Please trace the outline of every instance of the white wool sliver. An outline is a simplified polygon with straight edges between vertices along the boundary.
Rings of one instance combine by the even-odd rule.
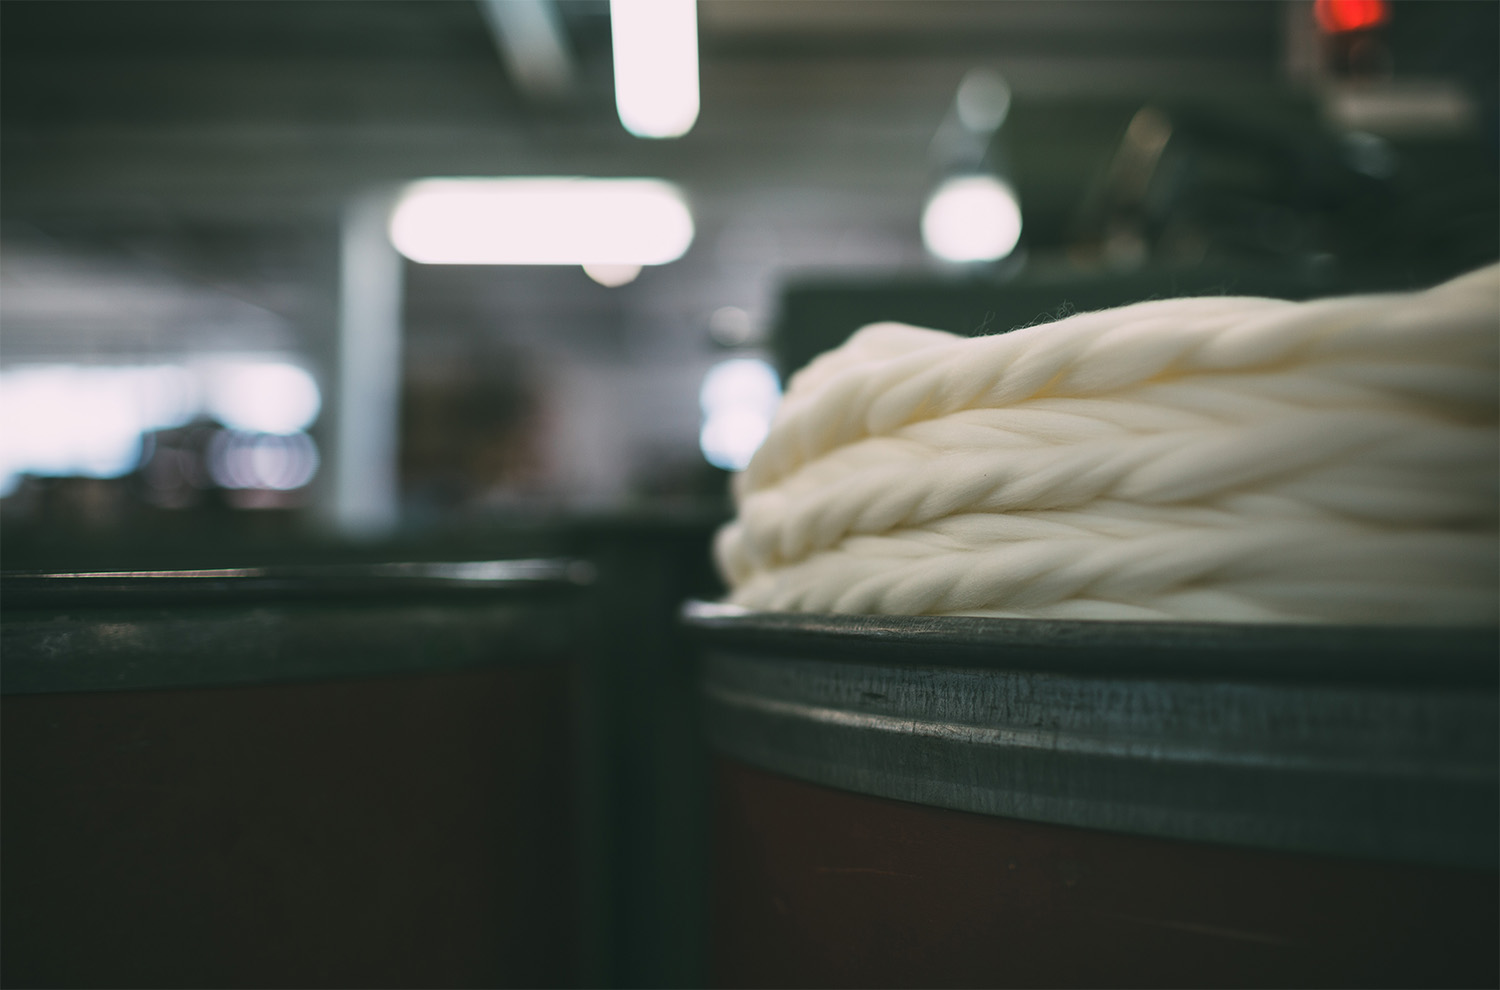
[[[765,443],[734,485],[739,515],[718,534],[714,553],[735,605],[777,611],[1280,622],[1496,624],[1500,613],[1500,266],[1491,266],[1423,292],[1359,296],[1302,303],[1234,296],[1164,300],[1090,313],[993,337],[971,338],[896,324],[872,324],[795,375]]]

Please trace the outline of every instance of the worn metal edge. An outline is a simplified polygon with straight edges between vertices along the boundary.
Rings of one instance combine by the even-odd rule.
[[[1473,752],[1449,768],[1417,758],[1412,765],[1383,767],[1379,758],[1280,760],[1235,759],[1210,751],[1133,755],[1108,741],[1064,739],[1005,726],[953,724],[904,712],[879,714],[842,706],[755,695],[715,681],[714,661],[732,658],[709,656],[703,686],[709,742],[722,753],[752,765],[816,783],[875,796],[976,813],[1141,835],[1293,852],[1493,870],[1500,862],[1500,756]],[[1489,705],[1473,737],[1495,738],[1495,705]],[[731,662],[753,663],[764,658],[737,656]]]
[[[896,616],[755,612],[719,603],[689,601],[681,608],[680,621],[699,646],[757,652],[766,655],[810,655],[826,660],[881,660],[912,665],[938,665],[1196,679],[1245,678],[1259,680],[1475,685],[1500,688],[1500,627],[1454,627],[1291,625],[1234,623],[1011,619],[965,616]]]
[[[0,689],[6,696],[56,693],[230,686],[438,672],[558,661],[578,652],[576,612],[565,600],[527,600],[460,603],[270,603],[229,608],[84,610],[79,612],[29,611],[8,614],[0,628]]]
[[[369,565],[314,565],[310,566],[222,568],[191,570],[79,572],[7,572],[0,575],[0,609],[70,609],[165,605],[187,607],[282,601],[333,600],[356,598],[465,598],[534,595],[569,591],[591,584],[597,576],[593,565],[581,560],[543,558],[446,562],[404,562]]]

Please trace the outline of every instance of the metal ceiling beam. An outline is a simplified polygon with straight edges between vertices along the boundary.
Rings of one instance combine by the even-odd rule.
[[[555,101],[570,96],[575,84],[574,63],[563,24],[553,0],[477,0],[481,12],[504,62],[519,88],[530,98],[545,101]]]

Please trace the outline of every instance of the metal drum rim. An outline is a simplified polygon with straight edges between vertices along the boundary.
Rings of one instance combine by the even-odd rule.
[[[0,574],[0,608],[34,610],[157,606],[232,605],[282,600],[308,601],[428,596],[507,596],[574,589],[593,583],[596,573],[592,564],[579,560],[556,558],[328,565],[241,567],[201,569],[58,572],[38,571],[8,571]]]
[[[701,646],[812,653],[825,660],[887,660],[909,665],[972,666],[994,669],[1040,670],[1125,677],[1234,679],[1500,687],[1500,626],[1356,626],[1148,621],[1015,619],[971,616],[906,616],[752,611],[719,603],[688,600],[679,615],[686,632]],[[1117,657],[1120,651],[1132,651],[1128,664]]]
[[[757,614],[692,602],[681,619],[699,647],[706,732],[715,750],[752,766],[840,789],[961,811],[1147,836],[1386,861],[1494,870],[1500,857],[1500,762],[1493,630],[1347,629],[1132,623],[1026,623],[1019,620]]]

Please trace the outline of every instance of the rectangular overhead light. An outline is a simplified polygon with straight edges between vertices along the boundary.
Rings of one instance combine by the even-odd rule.
[[[698,48],[695,0],[611,0],[611,24],[617,110],[622,124],[631,134],[645,138],[673,138],[688,133],[699,115]]]
[[[677,187],[663,180],[530,177],[431,179],[414,182],[405,189],[392,214],[389,230],[394,247],[410,260],[430,264],[476,264],[620,266],[659,265],[678,259],[687,250],[695,234],[691,212]]]

